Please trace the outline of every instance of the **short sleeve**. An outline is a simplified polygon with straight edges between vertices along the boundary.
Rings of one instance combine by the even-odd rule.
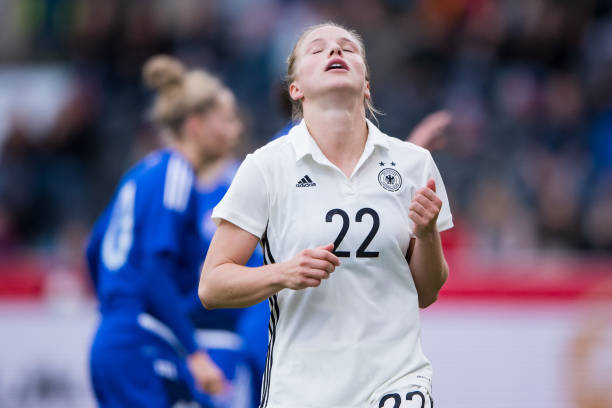
[[[268,220],[268,190],[266,180],[254,156],[249,153],[239,168],[227,192],[221,201],[214,209],[211,218],[218,225],[222,219],[227,221],[256,236],[261,238],[266,228]]]
[[[438,217],[437,224],[438,231],[441,232],[449,229],[453,227],[452,215],[445,187],[439,171],[429,151],[427,151],[427,161],[425,165],[425,170],[423,174],[422,186],[425,186],[428,180],[432,178],[434,179],[436,187],[436,194],[442,202],[442,206]]]
[[[154,196],[149,209],[150,217],[147,218],[143,236],[143,248],[145,252],[154,253],[170,253],[179,256],[183,251],[182,246],[187,225],[191,218],[195,224],[195,219],[192,214],[193,212],[193,199],[186,211],[179,211],[167,208],[156,201]]]
[[[179,256],[184,252],[185,237],[190,224],[195,224],[197,215],[197,197],[194,185],[194,175],[192,170],[183,159],[174,156],[169,159],[165,172],[155,172],[145,179],[141,180],[140,186],[143,190],[143,195],[138,202],[138,213],[142,214],[143,226],[142,243],[144,251],[150,253],[169,253]]]

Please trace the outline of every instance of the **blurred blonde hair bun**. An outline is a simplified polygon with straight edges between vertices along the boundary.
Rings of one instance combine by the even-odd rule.
[[[175,137],[179,136],[183,122],[190,115],[196,113],[204,113],[213,106],[219,93],[224,88],[220,80],[202,69],[187,71],[182,63],[177,59],[167,55],[152,56],[143,66],[143,80],[148,87],[156,90],[157,94],[151,114],[153,120],[171,131]]]
[[[150,88],[158,90],[163,90],[163,88],[173,85],[178,85],[182,80],[185,73],[185,69],[182,63],[176,59],[167,55],[160,55],[149,58],[143,67],[143,75],[144,83]]]

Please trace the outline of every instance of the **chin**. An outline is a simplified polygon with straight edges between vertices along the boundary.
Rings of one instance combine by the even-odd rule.
[[[336,92],[340,92],[344,93],[346,92],[358,94],[363,94],[363,87],[361,84],[357,83],[349,78],[333,78],[335,79],[319,84],[323,86],[321,86],[320,93]]]

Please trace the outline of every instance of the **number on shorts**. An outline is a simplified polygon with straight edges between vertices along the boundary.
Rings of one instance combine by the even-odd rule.
[[[387,394],[382,397],[379,403],[378,408],[385,408],[385,403],[389,400],[393,400],[394,404],[392,408],[401,408],[402,401],[399,393],[393,393],[391,394]],[[419,396],[421,400],[421,408],[425,408],[425,398],[424,394],[420,391],[413,391],[406,394],[406,401],[411,401],[415,395]]]
[[[392,399],[394,400],[394,404],[393,408],[400,408],[401,406],[401,398],[399,394],[395,393],[391,394],[388,394],[382,397],[379,404],[379,408],[383,408],[387,400]]]
[[[425,397],[422,392],[418,391],[413,391],[408,393],[407,392],[406,399],[407,401],[412,399],[414,395],[419,395],[419,396],[421,400],[421,408],[424,408],[425,404]]]

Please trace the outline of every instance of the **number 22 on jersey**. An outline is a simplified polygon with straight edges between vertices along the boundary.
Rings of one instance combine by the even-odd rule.
[[[364,215],[369,215],[373,221],[372,228],[362,243],[357,250],[356,255],[357,258],[374,258],[379,256],[379,251],[366,251],[368,246],[375,236],[380,226],[380,221],[378,213],[373,208],[362,208],[356,213],[355,220],[357,222],[362,222]],[[343,251],[337,250],[349,229],[349,216],[346,211],[336,208],[327,212],[325,218],[326,222],[332,222],[335,215],[339,215],[342,220],[342,226],[338,236],[335,240],[333,253],[339,257],[350,257],[350,251]]]

